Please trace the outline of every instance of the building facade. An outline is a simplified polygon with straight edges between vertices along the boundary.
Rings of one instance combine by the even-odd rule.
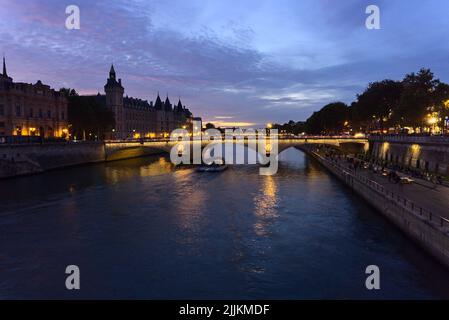
[[[3,58],[3,71],[0,75],[0,137],[15,136],[39,136],[45,138],[68,138],[67,105],[67,99],[60,91],[56,91],[48,86],[43,84],[40,80],[33,84],[14,82],[12,78],[7,75],[5,58]]]
[[[177,128],[187,127],[192,119],[192,113],[179,100],[177,106],[172,106],[167,94],[167,96],[164,103],[158,93],[155,103],[140,99],[124,96],[124,90],[121,79],[117,79],[114,66],[111,66],[108,79],[104,87],[106,107],[114,113],[115,121],[115,128],[111,134],[111,138],[115,139],[144,138],[155,138],[168,137],[171,131]]]

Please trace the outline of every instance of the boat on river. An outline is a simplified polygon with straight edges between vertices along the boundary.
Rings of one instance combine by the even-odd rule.
[[[199,172],[220,172],[225,170],[229,167],[222,161],[217,161],[213,163],[208,165],[207,164],[201,165],[195,169]]]

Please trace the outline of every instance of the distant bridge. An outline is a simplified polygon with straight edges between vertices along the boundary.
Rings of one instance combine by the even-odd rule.
[[[179,142],[167,140],[131,140],[126,141],[105,141],[105,156],[106,160],[117,160],[127,158],[137,157],[154,154],[170,153],[171,149]],[[354,150],[362,150],[363,148],[367,148],[368,140],[364,138],[345,137],[339,136],[307,136],[299,138],[278,138],[278,154],[291,147],[300,147],[306,144],[319,144],[332,146],[350,152]],[[213,141],[205,137],[201,140],[190,142],[191,147],[195,143],[201,143],[202,148]],[[248,144],[248,139],[244,139],[244,144],[247,148],[252,146]],[[223,140],[223,142],[230,142],[227,140]]]

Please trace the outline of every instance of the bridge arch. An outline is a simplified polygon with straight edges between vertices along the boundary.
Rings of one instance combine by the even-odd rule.
[[[105,143],[105,160],[110,161],[151,155],[165,153],[169,154],[172,147],[178,142],[166,141],[114,141]],[[366,150],[368,142],[363,138],[342,138],[321,137],[317,138],[278,139],[278,154],[291,147],[294,147],[301,150],[306,145],[317,144],[333,146],[340,149],[345,152],[352,153],[356,153],[364,149]],[[245,139],[244,144],[247,148],[254,149],[253,145],[248,143],[248,139]],[[202,149],[212,141],[203,141],[201,143]],[[253,151],[261,152],[257,148]],[[222,154],[224,155],[224,145]],[[192,147],[192,142],[189,143]]]

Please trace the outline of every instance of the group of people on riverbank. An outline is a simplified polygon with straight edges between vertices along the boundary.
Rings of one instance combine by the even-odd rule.
[[[323,155],[328,159],[336,163],[340,161],[345,161],[348,168],[356,172],[361,169],[368,170],[375,174],[380,174],[387,177],[389,181],[399,184],[404,177],[411,177],[415,179],[420,179],[432,183],[436,188],[436,185],[444,185],[444,178],[440,175],[421,170],[400,165],[383,160],[373,158],[369,155],[362,155],[350,156],[343,154],[337,150],[328,146],[320,146],[318,149],[319,153]]]
[[[357,160],[364,163],[368,163],[368,168],[374,172],[379,172],[379,167],[381,168],[380,173],[385,175],[385,172],[390,181],[400,182],[400,177],[399,173],[403,174],[402,175],[411,177],[415,179],[420,179],[431,183],[435,185],[442,185],[444,180],[442,176],[440,175],[400,165],[383,160],[373,159],[368,156],[364,156],[360,155]]]

